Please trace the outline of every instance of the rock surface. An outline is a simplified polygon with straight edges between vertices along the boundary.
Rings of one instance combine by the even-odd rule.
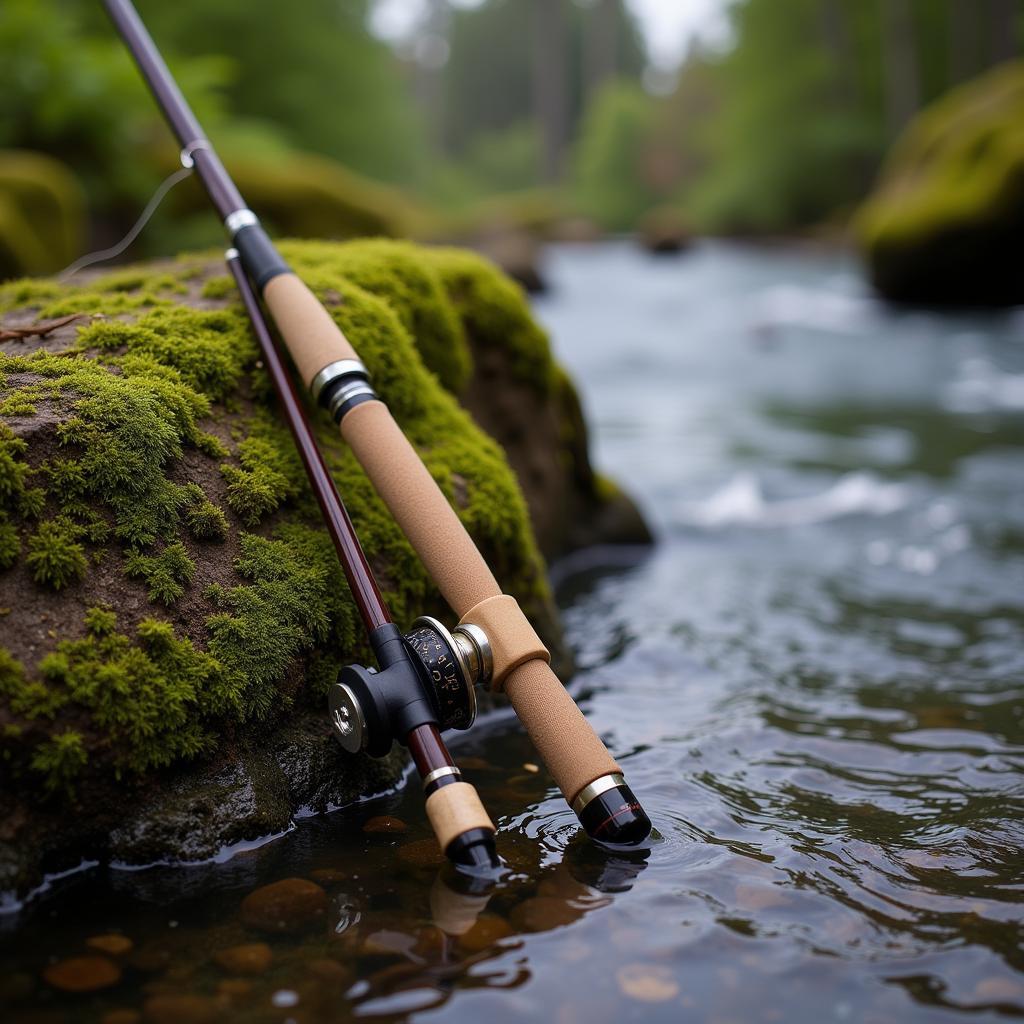
[[[1024,268],[1020,256],[1020,240],[1024,231],[1024,61],[1002,65],[947,95],[918,115],[895,146],[875,191],[857,215],[856,227],[875,288],[893,301],[941,306],[1008,305],[1024,303]]]
[[[279,420],[244,317],[219,260],[198,256],[88,278],[72,286],[34,279],[0,286],[0,330],[16,329],[0,347],[0,891],[26,893],[49,871],[65,870],[86,858],[138,862],[210,859],[224,846],[281,832],[299,809],[322,810],[392,786],[405,765],[400,751],[380,762],[344,754],[330,738],[322,701],[341,664],[369,657],[348,592],[285,427]],[[378,388],[475,538],[506,591],[516,595],[551,647],[558,649],[559,629],[535,535],[549,558],[591,541],[643,540],[647,531],[631,503],[590,470],[579,404],[517,288],[481,258],[462,252],[376,242],[285,244],[285,255],[323,300],[359,350]],[[316,419],[318,437],[397,621],[446,613],[439,596],[327,418]],[[73,314],[79,318],[48,330],[36,329]]]

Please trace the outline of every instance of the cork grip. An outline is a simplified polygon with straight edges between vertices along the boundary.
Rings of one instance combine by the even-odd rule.
[[[465,622],[478,605],[489,605],[489,611],[507,613],[503,602],[488,600],[504,596],[471,538],[417,454],[381,401],[369,401],[356,406],[343,418],[340,431],[453,611]],[[523,665],[509,653],[504,689],[559,788],[570,802],[585,786],[601,776],[620,770],[545,660],[546,653],[541,645]],[[530,627],[523,642],[531,644],[537,639]],[[439,789],[427,802],[429,815],[430,801],[454,786]]]
[[[425,804],[427,815],[441,848],[445,850],[454,839],[472,829],[480,828],[494,833],[496,829],[483,807],[475,788],[466,782],[458,782],[438,788],[428,797]]]
[[[326,309],[305,284],[294,273],[284,273],[272,277],[263,291],[263,297],[282,336],[305,386],[309,389],[316,374],[330,363],[345,359],[358,359],[356,353]]]
[[[367,401],[353,408],[342,420],[341,432],[386,505],[452,609],[459,617],[485,598],[501,596],[500,588],[469,535],[418,455],[395,422],[386,406],[378,401]]]
[[[533,659],[512,670],[506,679],[504,690],[556,784],[570,804],[586,785],[605,775],[621,771],[578,707],[552,670],[544,661]]]

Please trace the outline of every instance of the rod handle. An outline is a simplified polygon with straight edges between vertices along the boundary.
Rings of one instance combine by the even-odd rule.
[[[322,303],[295,273],[276,273],[263,288],[263,297],[306,388],[310,388],[317,373],[333,362],[358,359],[354,349]]]

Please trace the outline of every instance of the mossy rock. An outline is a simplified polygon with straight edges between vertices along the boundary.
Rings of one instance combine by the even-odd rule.
[[[1020,257],[1020,240],[1024,231],[1024,62],[1009,62],[948,94],[916,117],[894,148],[875,191],[856,216],[856,227],[875,287],[893,301],[934,305],[1006,305],[1024,303],[1024,269]]]
[[[80,252],[84,231],[84,204],[81,189],[73,174],[59,161],[39,153],[15,150],[0,150],[0,279],[51,272],[67,266]]]
[[[24,327],[79,313],[79,319],[40,334],[0,343],[0,816],[0,890],[25,890],[41,875],[91,857],[138,861],[210,857],[221,845],[283,829],[296,809],[341,804],[396,780],[403,759],[379,762],[343,754],[328,736],[324,695],[343,663],[369,659],[357,615],[285,426],[280,422],[244,316],[220,259],[201,255],[84,278],[71,286],[29,279],[0,286],[0,327]],[[501,445],[481,431],[458,401],[485,384],[493,397],[506,388],[535,396],[516,425],[505,419],[495,433],[546,444],[571,468],[583,425],[563,408],[570,389],[517,288],[476,256],[379,240],[345,243],[282,243],[284,255],[317,293],[359,350],[379,390],[479,545],[505,590],[517,596],[550,645],[559,645],[558,625],[524,499]],[[405,624],[418,614],[447,615],[438,594],[329,420],[310,409],[324,451],[395,618]],[[541,439],[524,420],[543,406],[554,435]],[[481,361],[487,349],[500,354],[481,377]]]

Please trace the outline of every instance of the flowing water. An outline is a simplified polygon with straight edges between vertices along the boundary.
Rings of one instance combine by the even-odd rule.
[[[55,883],[21,914],[4,917],[2,997],[15,1020],[317,1022],[359,1017],[440,1021],[868,1021],[997,1020],[1024,1012],[1024,317],[890,312],[870,298],[850,261],[837,255],[707,245],[680,257],[655,259],[618,244],[549,252],[552,293],[536,305],[584,396],[598,464],[638,497],[660,536],[653,552],[591,551],[554,570],[580,669],[573,690],[621,763],[657,825],[649,851],[627,858],[587,844],[510,716],[494,716],[453,747],[495,818],[511,874],[490,892],[468,893],[432,850],[415,786],[348,811],[298,822],[290,835],[212,866],[130,871],[97,868]],[[238,907],[252,890],[284,878],[311,878],[327,892],[326,906],[297,892],[283,934]],[[95,955],[108,935],[106,988],[73,996],[52,983],[61,961]]]

